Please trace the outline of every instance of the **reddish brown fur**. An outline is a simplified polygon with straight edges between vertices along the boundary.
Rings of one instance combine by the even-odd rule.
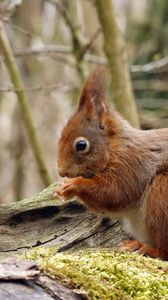
[[[104,77],[102,69],[100,71],[96,71],[86,83],[82,91],[77,111],[71,118],[62,133],[59,143],[59,152],[58,165],[60,174],[71,178],[66,181],[56,194],[67,199],[76,195],[90,207],[97,212],[104,213],[111,215],[115,214],[120,218],[128,219],[131,225],[131,231],[136,239],[140,235],[140,241],[132,241],[122,246],[133,251],[138,244],[138,251],[144,254],[148,254],[153,257],[160,257],[164,259],[168,259],[168,195],[167,191],[168,185],[168,129],[145,131],[134,129],[114,111],[110,111],[105,100]],[[81,136],[87,138],[90,142],[90,149],[89,153],[83,155],[75,151],[73,147],[73,143],[76,138]],[[133,216],[138,216],[139,227],[138,228]]]
[[[164,259],[168,258],[168,164],[164,164],[156,170],[156,175],[153,179],[149,186],[148,195],[148,201],[146,209],[146,223],[148,227],[153,238],[154,244],[156,247],[156,251],[159,251],[161,257]]]
[[[136,240],[127,240],[120,243],[120,248],[125,251],[135,251],[140,254],[147,255],[148,255],[153,258],[156,258],[161,257],[159,258],[164,258],[162,251],[160,249],[149,246],[150,245],[143,244]]]

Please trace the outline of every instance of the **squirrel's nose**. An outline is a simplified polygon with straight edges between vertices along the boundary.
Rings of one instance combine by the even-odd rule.
[[[62,168],[60,167],[59,166],[58,171],[59,175],[62,177],[68,177],[69,175],[67,171],[64,171],[66,170]]]

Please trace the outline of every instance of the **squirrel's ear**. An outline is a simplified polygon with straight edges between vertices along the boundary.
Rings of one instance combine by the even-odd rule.
[[[92,74],[86,82],[82,90],[80,98],[78,107],[78,111],[82,111],[81,110],[85,111],[87,119],[92,119],[97,118],[99,121],[99,127],[102,128],[103,126],[102,124],[103,116],[107,109],[105,102],[106,86],[106,73],[104,67],[98,67]]]

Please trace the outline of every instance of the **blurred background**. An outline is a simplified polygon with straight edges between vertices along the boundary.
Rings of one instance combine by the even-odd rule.
[[[74,111],[84,79],[97,65],[106,64],[106,59],[103,46],[103,35],[96,9],[94,0],[35,0],[11,1],[0,1],[0,19],[3,24],[7,36],[10,42],[25,87],[25,91],[32,111],[35,124],[45,159],[46,164],[53,182],[58,179],[56,167],[57,155],[57,143],[61,130],[70,114]],[[125,39],[134,93],[142,128],[147,129],[163,127],[168,127],[168,25],[168,0],[163,0],[113,0],[118,19],[120,28]],[[46,186],[40,175],[23,122],[16,91],[12,84],[2,55],[0,55],[0,202],[4,203],[21,200],[38,192]],[[73,27],[79,44],[75,46]],[[79,57],[77,49],[84,49],[83,55]]]

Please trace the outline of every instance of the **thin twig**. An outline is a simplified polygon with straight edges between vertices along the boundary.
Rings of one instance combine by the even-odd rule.
[[[0,20],[2,20],[2,21],[10,24],[13,28],[15,30],[23,35],[31,37],[33,36],[31,32],[29,32],[26,30],[13,23],[11,19],[3,16],[1,14],[0,16]]]
[[[46,45],[48,46],[43,46],[34,48],[30,48],[20,49],[14,52],[14,56],[16,57],[35,56],[47,56],[60,54],[67,55],[73,54],[73,51],[71,47],[62,45]],[[160,73],[168,71],[168,56],[165,57],[159,60],[142,65],[134,65],[130,66],[130,69],[131,73],[135,74],[148,73]],[[84,60],[85,60],[91,63],[102,65],[106,65],[108,63],[107,62],[106,58],[86,53],[84,56]],[[68,63],[74,67],[75,67],[75,64],[65,59],[64,63]]]
[[[12,87],[0,87],[0,93],[8,93],[19,92],[23,91],[29,93],[39,92],[41,91],[45,92],[58,91],[64,93],[69,93],[75,90],[78,90],[80,87],[76,85],[56,85],[58,84],[48,85],[41,84],[36,86],[30,87],[26,87],[24,90]],[[157,80],[133,80],[133,87],[135,91],[147,90],[151,90],[168,92],[168,88],[167,81]]]
[[[168,56],[165,57],[159,60],[145,64],[146,65],[137,65],[131,66],[131,72],[134,73],[160,73],[166,71],[168,71]]]
[[[46,56],[54,54],[72,54],[72,50],[69,46],[59,45],[46,45],[48,46],[44,46],[33,48],[27,48],[18,50],[13,54],[17,57],[28,56]]]
[[[50,46],[46,46],[34,48],[27,48],[18,50],[14,52],[14,56],[18,58],[23,57],[37,56],[44,57],[48,57],[51,59],[56,60],[61,63],[65,64],[74,69],[76,68],[76,63],[64,57],[59,55],[59,54],[63,55],[67,54],[71,54],[71,52],[70,47],[62,46],[56,46],[52,45]],[[0,64],[3,63],[3,59],[0,58]]]
[[[75,38],[79,39],[78,38],[77,36],[76,38],[76,27],[74,25],[69,15],[67,10],[65,8],[60,2],[61,1],[53,0],[46,0],[56,6],[57,9],[64,19],[67,25],[71,32],[72,36],[75,36]]]
[[[76,63],[76,65],[78,72],[82,81],[85,79],[85,69],[83,66],[83,55],[84,57],[83,50],[85,46],[86,45],[83,45],[81,37],[79,31],[79,25],[78,27],[75,23],[76,20],[72,20],[68,12],[62,4],[57,0],[46,0],[49,2],[56,6],[56,7],[58,11],[62,16],[63,17],[66,24],[70,31],[72,40],[72,51],[75,57],[77,65]]]
[[[107,59],[103,57],[96,56],[91,54],[86,54],[84,58],[85,60],[91,63],[102,65],[107,65]]]
[[[101,28],[98,28],[91,38],[90,37],[90,41],[83,47],[83,51],[82,55],[84,56],[91,48],[94,42],[97,38],[101,32]]]
[[[45,185],[49,185],[52,181],[48,170],[44,160],[41,146],[38,135],[36,130],[32,113],[27,97],[26,93],[24,91],[25,88],[21,78],[20,73],[15,60],[8,38],[4,29],[4,27],[2,21],[0,21],[0,51],[1,51],[12,82],[15,88],[21,90],[16,92],[21,111],[21,112],[25,127],[27,131],[31,146],[35,156],[40,174],[42,179],[45,184]]]
[[[41,85],[37,85],[39,86],[31,87],[27,87],[23,89],[19,88],[9,87],[0,87],[0,93],[8,93],[15,92],[15,93],[22,92],[26,92],[30,93],[42,91],[49,92],[53,90],[59,91],[63,93],[68,93],[73,91],[80,88],[79,87],[79,86],[61,85],[46,85],[48,86]]]

